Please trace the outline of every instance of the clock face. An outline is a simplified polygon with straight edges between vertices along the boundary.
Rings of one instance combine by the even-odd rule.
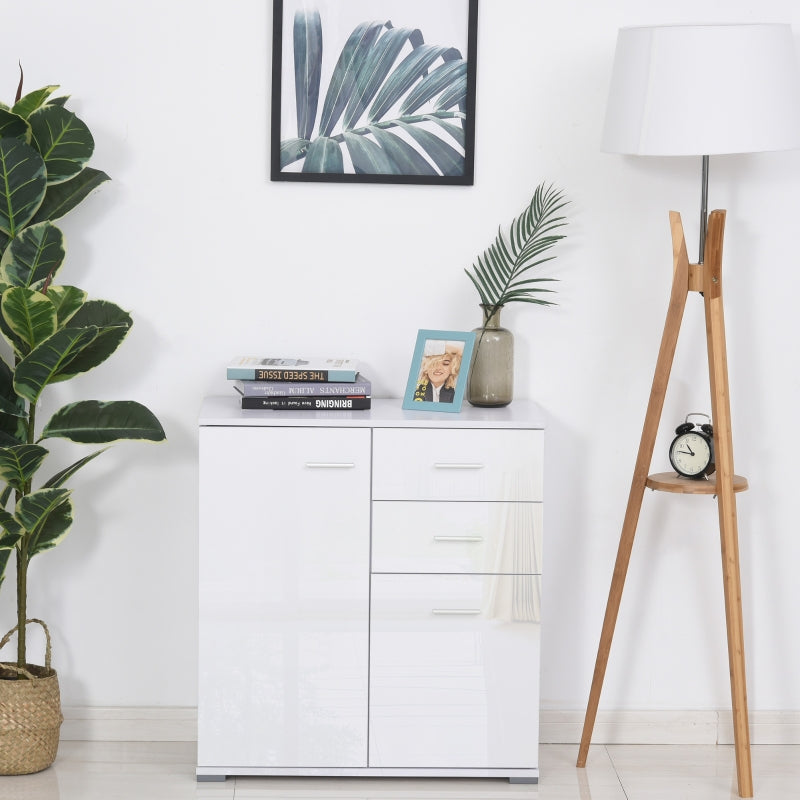
[[[710,445],[706,438],[695,432],[689,432],[675,437],[670,449],[670,460],[672,465],[679,474],[690,477],[698,476],[704,473],[712,458]]]

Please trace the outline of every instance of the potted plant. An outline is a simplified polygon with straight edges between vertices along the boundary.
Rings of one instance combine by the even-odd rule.
[[[14,555],[16,564],[17,594],[17,662],[0,664],[0,705],[4,711],[0,732],[0,774],[15,774],[42,770],[55,759],[61,715],[56,673],[50,668],[49,634],[44,668],[28,663],[26,639],[29,564],[32,558],[55,547],[70,530],[73,512],[67,481],[107,447],[96,450],[42,479],[49,452],[40,442],[58,437],[82,444],[105,444],[122,439],[164,440],[165,434],[158,420],[145,406],[133,401],[82,400],[61,407],[43,424],[36,416],[45,389],[96,367],[113,354],[132,326],[131,316],[113,303],[89,297],[81,288],[55,281],[65,257],[64,236],[53,221],[66,214],[109,177],[104,172],[86,166],[95,146],[90,130],[66,105],[68,97],[51,97],[58,86],[48,86],[23,96],[21,78],[13,106],[0,104],[0,332],[7,343],[9,356],[0,355],[0,584]]]
[[[556,279],[531,275],[530,271],[555,257],[543,255],[565,236],[555,231],[567,223],[560,212],[567,204],[559,190],[539,184],[527,208],[511,222],[507,235],[500,229],[494,242],[466,272],[478,292],[483,313],[483,325],[475,329],[476,341],[469,375],[467,396],[470,403],[477,406],[504,406],[511,402],[513,395],[513,334],[500,325],[500,313],[506,304],[516,302],[550,305],[555,304],[541,295],[554,291],[542,285]]]

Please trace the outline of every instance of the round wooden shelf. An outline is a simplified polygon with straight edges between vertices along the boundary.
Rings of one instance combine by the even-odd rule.
[[[683,477],[671,472],[663,472],[649,475],[646,482],[647,487],[654,490],[686,494],[717,495],[716,480],[716,472],[707,479],[692,479]],[[741,492],[748,488],[747,478],[734,474],[733,483],[734,492]]]

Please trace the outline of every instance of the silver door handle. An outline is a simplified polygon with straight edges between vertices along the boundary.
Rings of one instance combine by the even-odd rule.
[[[345,462],[305,462],[305,467],[313,469],[348,469],[356,467],[355,463]]]
[[[434,535],[434,540],[438,542],[473,542],[478,543],[483,541],[483,537],[479,536],[470,536],[464,535],[460,536]]]
[[[432,609],[432,614],[437,615],[481,615],[481,609]]]
[[[471,463],[467,462],[463,463],[434,462],[434,469],[475,470],[482,469],[485,465],[481,463]]]

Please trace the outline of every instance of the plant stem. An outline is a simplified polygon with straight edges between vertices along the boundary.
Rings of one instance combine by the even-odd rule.
[[[27,662],[26,645],[27,595],[27,575],[29,559],[28,547],[30,542],[26,533],[20,540],[17,546],[16,560],[17,574],[17,667],[25,668]],[[27,443],[33,445],[35,436],[36,409],[34,404],[28,404]],[[18,493],[17,501],[31,491],[31,482],[27,481],[23,486],[23,491]]]

